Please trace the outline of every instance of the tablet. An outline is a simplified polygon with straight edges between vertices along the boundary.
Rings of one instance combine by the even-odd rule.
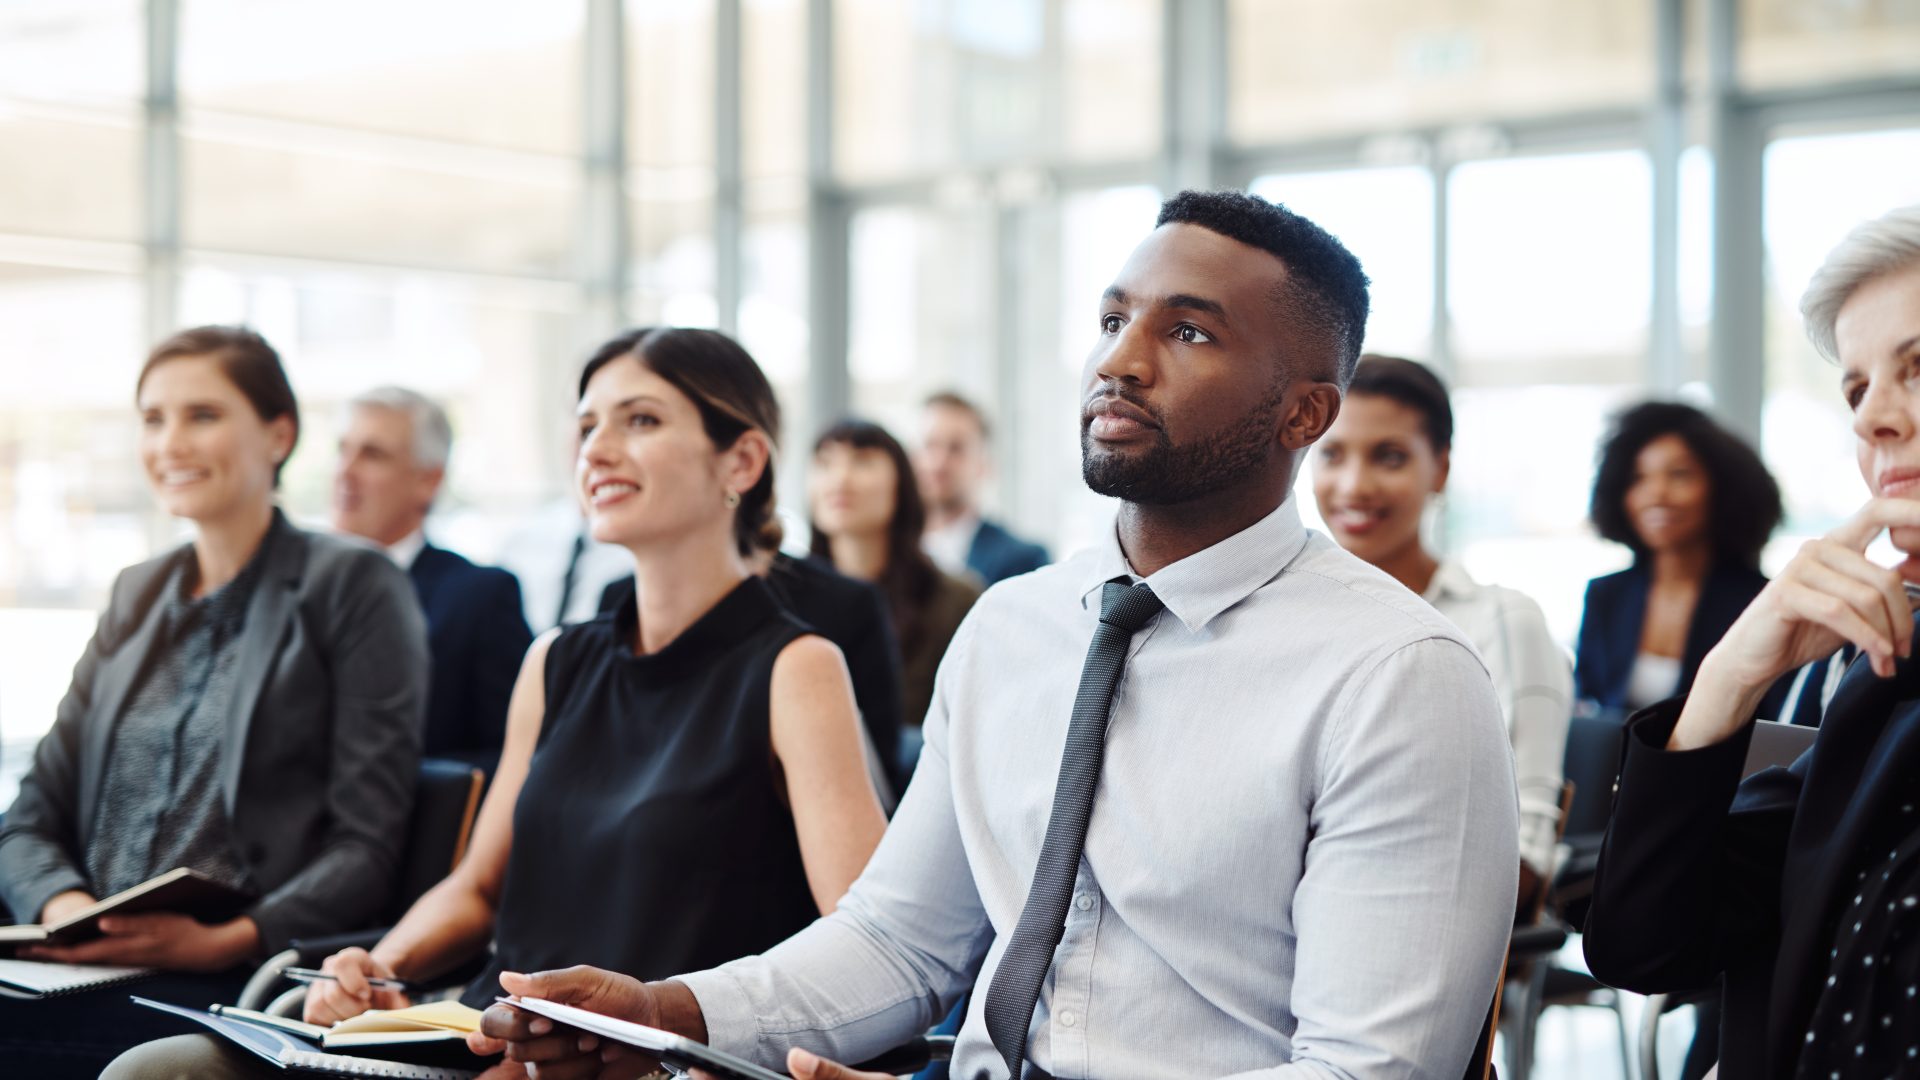
[[[500,1002],[603,1037],[642,1049],[668,1065],[681,1070],[701,1069],[725,1080],[791,1080],[786,1074],[773,1071],[671,1032],[621,1020],[575,1007],[534,998],[499,997]]]

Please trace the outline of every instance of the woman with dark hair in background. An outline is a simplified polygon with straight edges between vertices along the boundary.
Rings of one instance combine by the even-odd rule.
[[[579,379],[577,485],[594,539],[629,549],[639,586],[615,611],[544,634],[528,651],[510,704],[506,744],[467,852],[452,874],[422,896],[372,950],[346,948],[323,963],[337,979],[311,988],[305,1018],[319,1024],[409,1003],[400,991],[373,988],[370,977],[425,981],[495,947],[484,972],[466,986],[464,1002],[482,1007],[501,992],[501,974],[585,963],[653,978],[762,951],[833,909],[877,844],[886,824],[869,777],[851,686],[839,650],[785,612],[749,564],[754,553],[778,546],[772,462],[779,409],[763,373],[738,343],[715,331],[666,328],[621,334],[598,349]],[[183,1036],[137,1049],[114,1063],[108,1078],[270,1076],[272,1069],[209,1037]]]
[[[909,458],[900,443],[879,425],[849,418],[832,426],[817,439],[808,481],[813,554],[847,576],[878,584],[887,597],[902,657],[903,719],[915,737],[932,700],[934,677],[948,643],[980,592],[973,583],[942,573],[921,548],[925,513]],[[908,772],[919,751],[917,737],[902,739],[903,765]]]
[[[412,799],[425,703],[428,655],[424,624],[407,577],[378,549],[293,527],[274,503],[279,474],[299,438],[298,404],[277,354],[259,334],[243,328],[208,326],[180,332],[152,350],[136,383],[141,463],[161,509],[194,525],[192,542],[122,572],[0,832],[0,897],[16,921],[54,922],[175,868],[190,868],[252,899],[231,919],[206,924],[181,913],[155,912],[103,918],[95,941],[20,950],[21,957],[56,962],[153,968],[165,973],[137,984],[140,995],[201,1007],[238,996],[246,961],[283,950],[290,941],[364,926],[388,904]],[[39,1001],[0,1000],[0,1055],[10,1076],[93,1078],[114,1053],[173,1027],[163,1014],[131,1006],[124,986]]]
[[[1408,359],[1368,354],[1361,357],[1335,422],[1312,450],[1314,496],[1331,535],[1342,547],[1391,575],[1460,627],[1483,657],[1498,694],[1514,752],[1521,816],[1521,872],[1516,914],[1530,919],[1550,868],[1558,831],[1562,767],[1571,708],[1571,677],[1564,651],[1554,642],[1537,602],[1514,590],[1476,582],[1457,561],[1439,559],[1425,547],[1421,532],[1426,509],[1445,489],[1449,475],[1453,416],[1446,386],[1429,369]]]
[[[1589,582],[1576,651],[1576,694],[1608,711],[1639,708],[1687,691],[1703,658],[1768,580],[1758,568],[1761,550],[1783,515],[1779,488],[1753,449],[1698,409],[1679,403],[1649,402],[1621,412],[1602,448],[1589,513],[1600,536],[1629,547],[1635,558],[1630,568]],[[1770,693],[1761,708],[1777,710],[1785,687]]]

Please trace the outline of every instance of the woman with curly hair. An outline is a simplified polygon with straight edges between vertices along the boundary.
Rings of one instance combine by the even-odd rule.
[[[1768,581],[1757,566],[1762,547],[1783,516],[1779,488],[1754,450],[1695,407],[1670,402],[1647,402],[1621,412],[1602,447],[1589,513],[1599,535],[1630,548],[1635,559],[1628,569],[1589,581],[1576,653],[1575,695],[1608,710],[1639,708],[1687,691],[1703,657]],[[1777,707],[1778,690],[1762,705]]]

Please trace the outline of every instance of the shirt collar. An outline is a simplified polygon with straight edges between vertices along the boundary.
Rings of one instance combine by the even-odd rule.
[[[1480,586],[1467,572],[1461,564],[1451,559],[1442,559],[1421,598],[1430,603],[1446,598],[1464,599],[1470,597],[1478,591]]]
[[[1144,579],[1153,592],[1190,631],[1197,631],[1277,576],[1304,547],[1307,533],[1300,521],[1296,499],[1290,495],[1273,512],[1242,531],[1170,565]],[[1092,596],[1107,582],[1116,578],[1138,580],[1119,545],[1117,529],[1110,531],[1089,562],[1080,583],[1082,608],[1088,607]]]
[[[423,528],[416,528],[404,538],[385,548],[386,553],[390,559],[404,571],[410,571],[412,565],[426,545]]]

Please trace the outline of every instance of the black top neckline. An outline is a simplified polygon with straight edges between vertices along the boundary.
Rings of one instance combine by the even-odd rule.
[[[620,662],[640,670],[682,666],[736,642],[751,632],[779,608],[770,588],[759,576],[749,575],[659,651],[641,655],[634,651],[638,627],[637,592],[629,594],[611,614],[610,629],[619,647],[617,655]]]

